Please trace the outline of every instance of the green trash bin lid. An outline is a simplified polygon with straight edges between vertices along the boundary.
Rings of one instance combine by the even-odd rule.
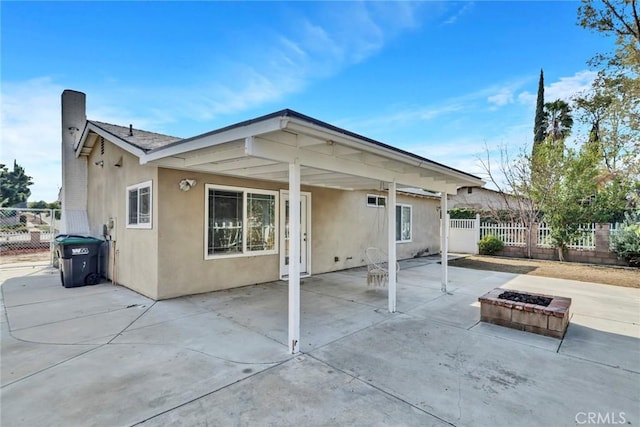
[[[80,244],[98,244],[104,242],[100,239],[88,236],[68,235],[60,235],[55,238],[57,244],[61,245]]]

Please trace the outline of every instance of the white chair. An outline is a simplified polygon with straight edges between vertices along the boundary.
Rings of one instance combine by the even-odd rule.
[[[385,287],[388,282],[389,272],[388,265],[388,258],[386,254],[377,247],[370,247],[365,250],[365,254],[367,261],[367,266],[368,270],[367,275],[367,286]],[[396,262],[396,272],[398,272],[400,268],[399,263]]]

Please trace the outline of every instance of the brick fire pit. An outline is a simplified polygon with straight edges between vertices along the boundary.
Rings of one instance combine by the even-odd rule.
[[[478,298],[481,305],[481,321],[548,336],[559,338],[563,337],[569,322],[571,299],[568,298],[497,288]],[[500,298],[505,292],[518,294],[525,298],[529,296],[545,298],[551,300],[548,305],[540,305]]]

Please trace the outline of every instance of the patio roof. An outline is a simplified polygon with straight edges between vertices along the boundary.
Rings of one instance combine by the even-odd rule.
[[[98,122],[88,121],[75,150],[76,156],[88,156],[99,135],[139,157],[141,165],[149,164],[167,168],[286,183],[289,191],[290,259],[300,259],[300,197],[301,185],[351,190],[388,190],[388,204],[395,207],[397,191],[404,189],[430,190],[444,194],[456,194],[459,186],[481,186],[485,183],[478,177],[287,109],[187,139],[179,139]],[[289,345],[291,353],[298,353],[300,343],[300,264],[289,263],[288,279],[289,299]],[[448,277],[448,221],[441,221],[442,289],[445,293]],[[396,312],[396,270],[392,267],[388,272],[388,308],[390,312]],[[394,227],[388,227],[388,265],[396,266],[396,239]],[[396,224],[396,209],[387,209],[387,224]],[[447,197],[441,197],[441,212],[447,212]]]
[[[301,184],[306,185],[351,190],[384,188],[384,183],[396,182],[398,188],[415,188],[455,194],[458,186],[481,186],[485,183],[478,177],[315,119],[287,109],[190,138],[182,139],[89,120],[76,149],[76,156],[88,155],[98,135],[105,137],[140,158],[140,164],[151,164],[169,168],[279,182],[288,182],[289,164],[298,158],[301,169]]]

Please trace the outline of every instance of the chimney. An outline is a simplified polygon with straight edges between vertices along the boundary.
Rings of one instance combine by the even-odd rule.
[[[61,233],[89,235],[89,227],[87,213],[87,157],[75,157],[75,147],[81,136],[86,123],[86,95],[81,92],[70,90],[64,90],[61,97],[61,112],[62,118],[61,122],[62,176],[61,204],[62,210]]]

